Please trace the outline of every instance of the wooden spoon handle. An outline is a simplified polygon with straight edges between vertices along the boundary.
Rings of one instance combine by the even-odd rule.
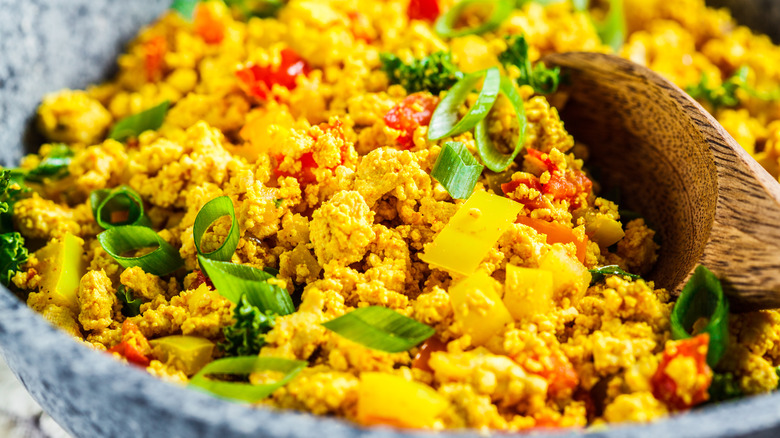
[[[780,185],[694,100],[672,83],[646,68],[613,56],[588,53],[569,53],[546,56],[544,62],[562,67],[570,83],[568,101],[561,114],[573,137],[590,145],[592,159],[603,166],[602,176],[607,186],[611,183],[625,189],[622,203],[641,212],[662,237],[661,255],[650,277],[660,286],[678,293],[698,264],[704,264],[723,280],[734,310],[747,310],[780,307]]]

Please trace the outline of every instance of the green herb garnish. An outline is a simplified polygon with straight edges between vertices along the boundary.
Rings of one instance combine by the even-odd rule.
[[[389,308],[378,306],[369,306],[360,308],[321,325],[342,336],[368,348],[392,353],[406,351],[410,349],[435,334],[435,329],[403,315]]]
[[[219,345],[227,356],[244,356],[257,355],[262,347],[265,343],[265,334],[273,328],[275,319],[277,315],[270,310],[262,311],[248,302],[246,295],[242,295],[234,310],[234,319],[237,321],[232,325],[224,328],[223,333],[225,337],[225,341]]]
[[[137,266],[141,267],[145,272],[160,276],[167,275],[182,267],[184,263],[179,254],[179,250],[174,247],[164,240],[152,229],[144,226],[132,225],[126,225],[108,229],[97,236],[102,248],[122,266],[126,268]],[[124,256],[124,254],[134,251],[157,247],[152,251],[137,257]]]
[[[221,196],[214,199],[205,204],[199,212],[195,220],[193,228],[193,235],[195,244],[198,254],[209,259],[223,261],[229,261],[232,257],[238,245],[240,236],[240,232],[234,209],[233,203],[229,197],[225,196]],[[224,216],[229,216],[231,219],[231,226],[227,236],[219,248],[208,253],[201,252],[201,241],[205,233],[215,221]]]
[[[415,59],[408,63],[403,62],[399,57],[389,53],[381,53],[380,58],[383,70],[388,76],[392,84],[400,84],[410,93],[422,91],[428,91],[434,94],[438,94],[442,91],[450,88],[463,77],[463,73],[459,71],[452,61],[450,52],[437,52],[420,59]]]
[[[133,317],[139,315],[142,302],[142,300],[134,297],[131,290],[124,285],[120,285],[117,290],[116,295],[119,300],[122,304],[122,314],[127,317]]]
[[[131,115],[120,120],[114,125],[109,134],[108,138],[120,141],[124,141],[132,137],[137,137],[142,133],[148,130],[157,130],[162,124],[171,103],[167,100],[158,105],[136,114]]]
[[[55,144],[50,147],[49,152],[41,161],[36,168],[26,172],[24,175],[25,181],[42,182],[45,178],[56,179],[60,179],[68,175],[68,166],[70,165],[73,155],[72,150],[63,144]]]
[[[520,70],[520,75],[517,79],[518,86],[527,85],[532,87],[535,92],[542,94],[548,94],[556,91],[560,82],[560,68],[556,67],[552,69],[548,69],[544,63],[540,62],[533,66],[528,55],[529,47],[525,37],[512,35],[506,37],[507,43],[507,49],[499,55],[499,59],[506,69],[511,65],[515,66]]]
[[[12,171],[6,170],[0,172],[0,283],[9,287],[13,275],[18,271],[20,266],[27,261],[29,255],[28,251],[24,245],[25,241],[21,234],[13,231],[13,225],[12,216],[13,206],[17,198],[23,190],[11,188],[19,183],[12,178]]]
[[[694,273],[684,287],[673,309],[671,316],[671,325],[672,337],[676,340],[693,337],[691,331],[695,323],[700,319],[708,319],[707,324],[702,331],[709,334],[709,344],[707,362],[711,369],[715,367],[725,352],[728,342],[728,325],[729,303],[724,295],[720,281],[710,270],[703,266],[698,266]]]
[[[214,395],[228,399],[243,401],[252,403],[267,397],[277,389],[285,385],[309,364],[304,361],[294,360],[272,357],[244,356],[243,357],[227,358],[213,361],[200,370],[190,381],[189,386],[206,391]],[[214,375],[226,375],[243,376],[262,371],[277,371],[285,374],[280,380],[274,383],[253,385],[248,383],[230,382],[209,379],[205,376]]]
[[[742,397],[744,393],[741,388],[737,379],[732,373],[728,372],[729,373],[713,373],[712,380],[708,391],[710,397],[710,401],[715,402],[725,401]]]
[[[629,273],[623,270],[617,265],[607,265],[595,269],[591,269],[587,270],[591,273],[591,285],[597,283],[601,281],[608,275],[615,275],[627,277],[631,278],[633,280],[638,280],[642,278],[638,275]]]
[[[467,199],[473,192],[476,184],[484,168],[471,154],[462,142],[447,142],[442,149],[431,171],[431,176],[441,183],[450,195],[455,199]]]

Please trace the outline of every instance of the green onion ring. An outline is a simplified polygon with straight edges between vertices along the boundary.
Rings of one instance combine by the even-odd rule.
[[[600,38],[603,43],[612,47],[615,52],[619,51],[623,44],[627,33],[623,1],[621,0],[609,0],[609,11],[603,21],[599,22],[593,21],[595,27]]]
[[[511,13],[514,8],[514,1],[506,0],[462,0],[438,18],[435,23],[434,28],[435,32],[440,36],[444,38],[451,38],[474,34],[478,35],[490,31],[497,29],[501,24]],[[456,23],[462,14],[465,8],[475,4],[492,5],[493,10],[488,18],[485,22],[474,28],[460,29],[453,29]]]
[[[428,139],[432,141],[457,135],[472,129],[475,125],[487,115],[494,103],[499,92],[501,80],[500,71],[496,66],[488,69],[466,75],[451,88],[435,109],[430,122],[428,133]],[[475,103],[468,111],[462,119],[458,121],[458,111],[460,107],[466,100],[469,94],[484,76],[483,85]]]
[[[223,398],[243,401],[251,403],[266,398],[279,388],[283,387],[309,364],[305,361],[295,360],[273,357],[241,356],[215,360],[207,365],[190,379],[189,386],[199,389]],[[224,375],[245,375],[262,371],[274,371],[285,373],[284,377],[275,383],[253,385],[248,383],[229,382],[213,380],[206,378],[207,375],[219,374]]]
[[[672,337],[677,340],[693,337],[689,331],[699,318],[709,318],[708,323],[702,331],[708,333],[710,338],[707,359],[707,363],[713,369],[722,358],[728,344],[728,326],[729,304],[723,292],[721,283],[715,275],[704,266],[698,266],[692,276],[684,287],[673,309],[671,316],[671,325]]]
[[[248,302],[262,311],[270,310],[279,315],[286,315],[294,312],[295,308],[291,298],[286,290],[266,281],[274,276],[262,270],[250,266],[220,261],[212,260],[199,255],[198,259],[201,266],[213,283],[218,293],[234,303],[238,303],[242,295],[246,294]]]
[[[182,267],[184,263],[177,249],[165,241],[152,229],[144,226],[132,225],[123,226],[110,228],[99,234],[97,238],[104,250],[110,255],[122,266],[126,268],[137,266],[142,268],[145,272],[160,276],[167,275]],[[158,246],[154,251],[139,257],[127,257],[120,255],[127,252],[151,247]]]
[[[462,142],[447,142],[442,149],[431,171],[431,176],[441,183],[453,199],[467,199],[473,192],[477,182],[484,168],[471,154]]]
[[[502,172],[507,169],[519,153],[524,145],[527,125],[523,101],[511,81],[505,77],[502,77],[500,87],[501,93],[508,98],[515,111],[519,126],[518,138],[513,152],[509,154],[504,154],[497,150],[488,133],[488,121],[487,117],[483,118],[476,126],[474,137],[480,157],[485,166],[495,172]]]
[[[410,349],[435,334],[435,329],[403,315],[391,309],[380,306],[369,306],[360,308],[321,325],[342,336],[368,348],[393,353],[406,351]]]
[[[198,213],[194,223],[193,230],[194,241],[198,254],[209,259],[221,261],[229,261],[232,257],[238,245],[240,234],[239,228],[233,204],[230,198],[226,196],[222,196],[213,199],[204,205]],[[226,215],[230,217],[232,222],[228,235],[218,249],[204,254],[201,249],[201,241],[205,233],[216,220]]]
[[[126,186],[121,186],[114,189],[104,189],[94,190],[90,195],[90,202],[93,215],[98,225],[105,229],[127,225],[131,225],[150,226],[150,222],[144,214],[144,208],[143,201],[140,195],[131,188]],[[119,222],[111,222],[111,212],[126,210],[128,214],[127,220]]]

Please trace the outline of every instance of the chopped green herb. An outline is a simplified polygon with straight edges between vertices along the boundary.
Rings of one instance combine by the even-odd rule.
[[[276,208],[280,208],[282,205],[284,200],[282,199],[274,199],[274,201],[273,201]]]
[[[224,328],[223,331],[225,337],[225,341],[219,345],[227,356],[244,356],[257,355],[262,347],[265,343],[265,334],[274,327],[274,321],[277,315],[270,310],[262,311],[248,302],[246,295],[242,295],[234,310],[234,319],[237,321],[232,325]]]
[[[14,203],[22,190],[14,188],[18,183],[13,179],[12,171],[6,170],[0,172],[0,233],[0,277],[0,283],[6,286],[10,286],[10,281],[14,274],[19,270],[19,266],[28,260],[28,251],[24,245],[25,241],[23,237],[17,232],[13,232],[12,212]]]
[[[459,71],[452,61],[450,52],[437,52],[420,59],[416,59],[406,63],[396,56],[389,53],[380,53],[380,59],[382,63],[382,68],[387,74],[392,84],[401,84],[408,93],[412,93],[426,90],[434,94],[438,94],[444,90],[448,90],[463,77],[463,73]]]
[[[157,130],[162,124],[171,103],[167,100],[158,105],[136,114],[131,115],[120,120],[114,125],[109,134],[109,138],[119,141],[124,141],[132,137],[136,137],[148,130]]]
[[[124,285],[120,285],[118,288],[116,293],[117,297],[122,304],[122,314],[127,317],[133,317],[140,314],[140,307],[142,303],[142,300],[134,297],[131,290]]]
[[[593,269],[588,270],[592,274],[591,284],[594,284],[604,279],[608,275],[612,275],[627,276],[634,280],[642,279],[639,275],[629,273],[623,270],[617,265],[608,265]]]
[[[275,17],[281,8],[285,5],[285,1],[281,0],[223,0],[226,5],[236,10],[246,19],[251,17],[266,18]]]
[[[744,396],[743,392],[736,377],[732,373],[728,372],[729,373],[714,373],[712,379],[709,389],[710,401],[717,402],[738,398]]]
[[[556,67],[552,69],[548,69],[544,63],[540,62],[533,66],[528,55],[529,47],[527,42],[524,36],[511,35],[506,37],[508,46],[506,50],[499,55],[499,60],[507,69],[511,65],[515,66],[520,70],[520,75],[517,79],[517,85],[530,85],[537,93],[544,94],[552,93],[556,91],[560,82],[560,68]]]

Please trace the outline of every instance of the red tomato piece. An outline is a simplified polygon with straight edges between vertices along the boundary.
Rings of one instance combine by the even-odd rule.
[[[145,68],[148,82],[155,81],[160,79],[162,75],[163,61],[164,56],[167,51],[167,41],[163,36],[158,35],[151,38],[143,44],[145,60]]]
[[[431,353],[439,351],[446,351],[446,343],[437,337],[433,336],[424,342],[416,356],[414,358],[412,364],[412,368],[415,368],[430,372],[434,371],[429,367],[429,362]]]
[[[414,146],[413,139],[413,134],[417,127],[422,126],[427,126],[439,101],[438,97],[432,95],[428,93],[421,92],[409,95],[401,102],[392,108],[385,114],[384,119],[386,126],[402,132],[397,141],[403,149],[410,149]]]
[[[203,271],[198,269],[194,271],[196,274],[196,278],[193,282],[190,287],[192,289],[197,289],[200,285],[205,284],[210,288],[208,289],[215,290],[212,281],[205,275]]]
[[[709,343],[709,333],[703,333],[695,337],[667,343],[663,356],[656,372],[650,381],[654,397],[663,402],[673,409],[684,410],[704,402],[709,399],[708,389],[712,378],[712,371],[706,362]],[[677,382],[667,372],[667,368],[672,361],[680,357],[686,357],[691,358],[695,361],[698,384],[692,390],[688,389],[685,393],[680,393]]]
[[[521,185],[525,185],[529,188],[537,190],[543,195],[542,186],[537,177],[529,176],[520,176],[522,177],[510,181],[501,185],[501,188],[505,196],[509,197],[523,204],[527,208],[531,210],[538,208],[543,208],[545,205],[543,201],[539,198],[533,199],[519,199],[509,196],[511,194]]]
[[[441,12],[438,0],[410,0],[410,2],[407,11],[409,20],[422,20],[432,22],[437,19]]]
[[[550,355],[550,363],[546,365],[543,371],[539,373],[543,378],[548,381],[548,393],[554,397],[560,394],[564,391],[573,389],[579,384],[579,377],[571,363],[566,357],[559,353]]]
[[[109,353],[117,353],[124,357],[128,362],[141,367],[146,367],[150,364],[150,359],[138,350],[144,344],[148,350],[148,342],[135,324],[127,318],[122,325],[122,342],[108,350]]]
[[[289,172],[280,170],[279,165],[274,169],[277,176],[291,176],[297,178],[299,183],[306,184],[316,182],[316,177],[313,170],[319,168],[319,164],[315,161],[313,152],[307,152],[302,154],[299,160],[301,163],[301,170],[297,172]],[[332,125],[325,123],[320,124],[319,127],[322,131],[324,136],[335,136],[341,144],[340,150],[341,156],[339,165],[344,165],[348,147],[344,134],[341,121],[337,121]],[[278,155],[274,157],[279,164],[284,160],[284,155]],[[312,136],[316,142],[319,137]]]
[[[589,193],[592,189],[592,183],[582,171],[575,169],[565,171],[558,168],[556,164],[552,162],[548,154],[542,152],[528,147],[526,158],[536,162],[551,174],[550,180],[546,183],[542,184],[542,194],[551,194],[555,200],[568,200],[574,208],[580,207],[578,199],[580,193]]]
[[[195,32],[208,44],[218,44],[224,39],[225,33],[225,26],[224,22],[214,15],[210,9],[202,4],[196,8],[193,21]]]
[[[236,75],[240,83],[247,93],[262,100],[267,100],[270,94],[273,85],[280,85],[290,90],[296,87],[296,77],[300,75],[304,75],[308,74],[310,69],[305,61],[295,52],[288,48],[284,48],[280,53],[281,61],[278,66],[268,66],[262,67],[252,64],[248,64],[243,68],[236,71]]]

